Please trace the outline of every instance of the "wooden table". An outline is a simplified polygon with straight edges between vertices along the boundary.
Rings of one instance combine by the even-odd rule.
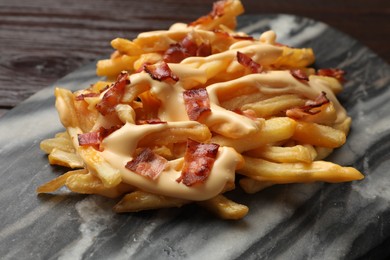
[[[180,21],[189,22],[210,11],[213,0],[152,0],[148,1],[122,0],[40,0],[29,1],[23,0],[0,0],[0,116],[16,105],[39,90],[49,85],[70,72],[102,56],[107,56],[111,53],[110,40],[117,37],[135,38],[139,32],[160,29],[167,29],[172,23]],[[246,10],[246,14],[285,13],[308,17],[322,21],[350,35],[369,47],[386,61],[390,63],[390,0],[349,0],[343,1],[321,0],[314,1],[298,0],[276,0],[268,1],[242,0]]]

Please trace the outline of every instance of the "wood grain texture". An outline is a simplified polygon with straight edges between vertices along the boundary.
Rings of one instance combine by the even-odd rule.
[[[0,108],[3,112],[15,106],[34,93],[81,66],[111,53],[110,40],[117,37],[135,38],[139,32],[160,29],[165,29],[175,22],[190,22],[209,11],[213,1],[209,0],[196,1],[192,0],[162,0],[140,1],[130,0],[126,1],[112,0],[37,0],[33,1],[15,0],[0,0]],[[321,0],[309,3],[304,0],[290,0],[258,1],[242,0],[248,14],[275,13],[288,13],[307,17],[322,21],[354,37],[373,50],[389,63],[390,61],[390,4],[388,0],[327,1]]]

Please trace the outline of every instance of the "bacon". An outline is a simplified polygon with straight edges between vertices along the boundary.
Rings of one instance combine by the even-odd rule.
[[[252,73],[260,73],[262,70],[262,66],[254,61],[247,55],[238,51],[236,56],[239,63],[245,67],[249,68]]]
[[[244,40],[254,40],[254,37],[252,36],[247,36],[249,35],[244,36],[240,35],[231,35],[231,37],[235,38],[233,39]]]
[[[165,52],[163,56],[163,60],[168,63],[179,63],[186,58],[190,56],[187,51],[180,43],[176,43],[171,45],[170,46]]]
[[[102,99],[96,106],[96,108],[102,115],[106,115],[111,113],[115,111],[115,108],[120,102],[124,93],[126,85],[130,84],[129,75],[127,72],[122,72],[118,77],[116,82],[107,90]]]
[[[101,140],[100,133],[97,131],[93,132],[80,134],[78,134],[78,141],[80,146],[92,146],[96,148],[98,148],[100,144]]]
[[[291,69],[290,71],[291,75],[295,77],[296,79],[301,80],[307,81],[309,80],[308,76],[304,70],[300,69]]]
[[[112,126],[112,127],[108,129],[101,127],[96,131],[90,132],[88,133],[78,134],[78,141],[80,146],[91,146],[98,150],[102,140],[120,128],[121,128],[121,124],[116,126]]]
[[[167,161],[166,159],[156,154],[149,148],[145,148],[132,160],[128,162],[125,167],[130,170],[138,174],[154,180],[157,178],[164,169],[166,165]]]
[[[201,17],[194,21],[190,23],[189,22],[189,26],[195,26],[201,24],[206,24],[210,22],[214,19],[223,15],[224,15],[225,7],[229,1],[223,0],[221,1],[214,2],[212,11],[207,15]]]
[[[179,79],[170,69],[166,62],[160,62],[160,63],[149,65],[147,64],[142,67],[144,67],[144,71],[148,73],[153,79],[160,81],[171,79],[175,81],[178,81]]]
[[[320,108],[321,106],[329,103],[330,102],[328,98],[327,99],[326,94],[325,92],[321,92],[321,94],[314,100],[308,100],[305,104],[304,106],[299,107],[290,109],[286,111],[286,115],[289,117],[293,118],[298,119],[302,118],[308,115],[314,115],[321,112],[321,109],[317,109],[315,108]]]
[[[195,184],[204,182],[209,176],[216,158],[218,151],[220,145],[212,143],[210,144],[200,143],[188,138],[186,151],[184,157],[184,162],[182,171],[180,177],[176,181],[180,183],[181,182],[187,186],[191,186]]]
[[[209,56],[211,53],[211,45],[209,44],[203,43],[198,46],[195,41],[193,41],[191,36],[187,35],[181,42],[174,44],[170,45],[170,46],[165,52],[163,56],[163,60],[168,63],[179,63],[184,59],[188,57],[194,56],[198,56],[202,57]]]
[[[201,43],[198,47],[197,49],[196,56],[201,57],[206,57],[212,54],[212,49],[210,44],[208,43]]]
[[[327,69],[320,69],[317,71],[317,75],[322,76],[332,77],[335,78],[341,82],[344,82],[345,80],[344,76],[346,73],[345,71],[340,69],[334,68],[329,68]]]
[[[91,93],[81,94],[75,97],[76,102],[77,101],[81,101],[85,99],[85,98],[92,97],[96,97],[100,96],[100,93],[99,93],[89,92]]]
[[[195,89],[187,90],[183,92],[183,97],[187,114],[190,120],[194,120],[194,121],[198,120],[201,116],[201,115],[210,111],[211,111],[210,107],[210,103],[208,95],[207,90],[203,88],[199,88],[201,89]]]

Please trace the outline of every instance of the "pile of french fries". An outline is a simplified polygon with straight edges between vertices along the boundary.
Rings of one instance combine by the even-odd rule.
[[[277,43],[274,32],[266,32],[257,40],[243,33],[235,31],[236,19],[244,10],[240,0],[228,0],[215,3],[213,12],[190,24],[175,24],[168,30],[141,34],[133,40],[118,38],[110,42],[115,50],[109,59],[101,60],[97,63],[97,75],[106,77],[106,81],[99,81],[89,88],[74,92],[59,88],[55,90],[57,108],[66,131],[57,134],[54,138],[43,140],[39,146],[48,155],[49,163],[67,167],[71,170],[37,188],[37,193],[51,193],[64,186],[73,192],[85,194],[97,194],[119,200],[114,208],[115,212],[134,212],[151,209],[178,207],[195,201],[147,192],[123,180],[120,171],[108,162],[95,147],[79,145],[77,138],[79,134],[90,132],[102,118],[108,122],[112,120],[126,124],[136,124],[141,119],[154,119],[164,105],[153,95],[150,85],[144,82],[132,83],[114,110],[115,118],[102,117],[96,108],[103,95],[88,96],[88,93],[104,93],[105,89],[112,84],[120,73],[124,71],[131,75],[140,72],[145,64],[156,64],[162,61],[167,50],[190,35],[195,42],[209,44],[212,53],[204,57],[188,57],[177,63],[168,63],[169,67],[179,78],[178,82],[173,81],[168,84],[181,84],[184,89],[206,88],[210,97],[211,111],[221,110],[230,112],[231,117],[217,124],[212,119],[204,118],[199,122],[194,121],[191,127],[167,127],[162,131],[154,132],[138,142],[137,147],[149,147],[156,153],[170,161],[181,157],[187,138],[207,143],[215,143],[223,147],[230,147],[242,155],[242,163],[236,171],[236,181],[228,184],[217,197],[195,202],[224,219],[242,219],[248,212],[248,207],[228,199],[224,194],[239,185],[246,193],[255,193],[275,184],[323,182],[343,182],[363,179],[363,174],[351,167],[344,167],[324,160],[334,149],[344,144],[352,121],[335,97],[343,88],[341,79],[330,75],[322,75],[310,66],[315,58],[312,50],[293,48]],[[244,52],[253,62],[262,67],[257,73],[237,61],[237,52]],[[319,93],[326,93],[326,102],[319,103],[315,101]],[[241,125],[250,120],[256,126],[249,130]],[[256,53],[258,47],[265,53]],[[83,100],[76,100],[84,94]]]

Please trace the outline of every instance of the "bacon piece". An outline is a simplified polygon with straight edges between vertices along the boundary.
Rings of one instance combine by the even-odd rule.
[[[80,146],[91,146],[99,150],[99,148],[101,141],[112,133],[122,127],[118,125],[116,126],[112,126],[112,127],[108,129],[101,127],[96,131],[90,132],[88,133],[78,134],[78,141]]]
[[[244,40],[254,40],[254,37],[252,36],[247,36],[249,35],[244,36],[240,35],[231,35],[231,37],[235,38],[233,39]]]
[[[97,131],[93,132],[80,134],[78,134],[78,141],[80,146],[92,146],[96,148],[98,148],[100,144],[101,140],[100,135],[101,134]]]
[[[128,162],[125,167],[130,170],[138,174],[154,180],[157,178],[164,169],[167,162],[166,159],[156,154],[149,148],[145,148],[132,160]]]
[[[187,186],[191,186],[195,184],[204,182],[209,176],[214,163],[218,152],[219,146],[220,145],[212,143],[210,144],[200,143],[190,139],[187,139],[187,148],[184,157],[184,162],[182,171],[180,177],[176,181],[180,183],[181,182]]]
[[[130,84],[129,75],[127,72],[122,72],[118,77],[116,82],[107,90],[102,99],[96,106],[96,108],[102,115],[106,115],[111,113],[115,111],[115,108],[120,102],[124,93],[126,85]]]
[[[320,69],[317,71],[317,75],[330,77],[334,77],[335,78],[341,82],[344,82],[345,80],[344,76],[346,73],[345,71],[340,69],[334,68],[329,68],[327,69]]]
[[[195,121],[199,119],[201,115],[208,112],[209,111],[211,111],[210,107],[210,103],[208,95],[207,90],[203,88],[199,88],[201,89],[195,89],[187,90],[183,92],[183,97],[187,114],[190,120],[194,120]]]
[[[190,56],[186,50],[180,43],[176,43],[176,44],[169,45],[171,46],[165,51],[163,58],[164,61],[168,63],[179,63],[186,58]]]
[[[92,97],[96,97],[100,96],[100,93],[99,93],[89,92],[91,93],[81,94],[75,97],[76,102],[77,101],[81,101],[85,99],[85,98]]]
[[[217,17],[223,16],[225,7],[228,2],[229,1],[223,0],[221,1],[214,2],[212,11],[207,15],[203,16],[192,22],[187,25],[191,26],[195,26],[201,24],[206,24],[208,23]]]
[[[193,41],[191,36],[187,35],[181,42],[174,44],[170,45],[170,46],[165,52],[163,58],[164,61],[168,63],[179,63],[184,59],[188,57],[195,56],[205,57],[211,54],[211,45],[209,44],[203,43],[198,46],[195,41]]]
[[[156,80],[161,81],[168,79],[171,79],[175,81],[178,81],[179,79],[170,69],[166,62],[160,62],[160,63],[149,65],[147,64],[143,66],[145,72],[147,72],[152,78]]]
[[[252,73],[260,73],[262,70],[262,66],[254,61],[247,55],[238,51],[236,56],[239,63],[245,67],[249,68]]]
[[[299,107],[290,109],[286,111],[286,115],[291,118],[299,119],[304,117],[308,115],[314,115],[321,112],[321,109],[317,109],[315,108],[320,108],[321,106],[329,103],[330,102],[328,98],[327,99],[326,94],[325,92],[321,92],[321,94],[314,100],[308,100],[305,104],[304,106]]]
[[[299,80],[303,80],[307,81],[309,80],[308,76],[304,70],[300,69],[291,69],[290,71],[291,75],[295,77],[295,78]]]

